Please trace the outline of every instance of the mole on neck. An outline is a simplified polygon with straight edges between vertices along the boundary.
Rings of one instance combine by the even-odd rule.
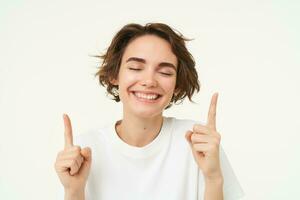
[[[162,126],[162,123],[160,127],[156,127],[155,129],[151,130],[151,128],[144,125],[140,128],[142,128],[142,132],[133,132],[133,128],[132,130],[125,127],[125,130],[124,127],[123,120],[120,120],[115,123],[115,128],[116,132],[120,139],[121,139],[128,144],[134,146],[140,147],[144,146],[148,144],[155,139],[158,135]]]

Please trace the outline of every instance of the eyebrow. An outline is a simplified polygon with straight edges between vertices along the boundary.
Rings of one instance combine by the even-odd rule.
[[[135,57],[131,57],[127,59],[126,62],[126,63],[132,61],[140,62],[141,63],[145,64],[146,62],[146,60],[142,58]],[[170,67],[174,69],[176,71],[177,71],[176,67],[171,63],[166,62],[162,62],[157,66],[162,67]]]

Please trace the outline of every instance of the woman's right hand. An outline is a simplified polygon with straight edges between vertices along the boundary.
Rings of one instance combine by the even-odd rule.
[[[84,190],[89,173],[91,165],[92,158],[91,153],[91,149],[88,147],[81,149],[81,146],[74,146],[73,143],[72,129],[71,122],[67,114],[63,115],[65,130],[64,136],[65,138],[65,144],[64,149],[57,154],[55,165],[55,169],[58,176],[60,180],[64,187],[66,193],[70,193],[74,194],[78,192],[83,192]]]

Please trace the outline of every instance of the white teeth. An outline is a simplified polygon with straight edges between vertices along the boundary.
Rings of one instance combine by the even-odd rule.
[[[143,93],[140,93],[134,92],[135,96],[137,96],[137,97],[151,100],[155,99],[159,96],[155,94],[147,95]]]

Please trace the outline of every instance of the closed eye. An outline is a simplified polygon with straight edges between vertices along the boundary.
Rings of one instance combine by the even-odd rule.
[[[128,69],[138,71],[142,69],[138,68],[130,68]]]
[[[170,73],[160,72],[162,74],[168,76],[172,76],[174,74]]]

